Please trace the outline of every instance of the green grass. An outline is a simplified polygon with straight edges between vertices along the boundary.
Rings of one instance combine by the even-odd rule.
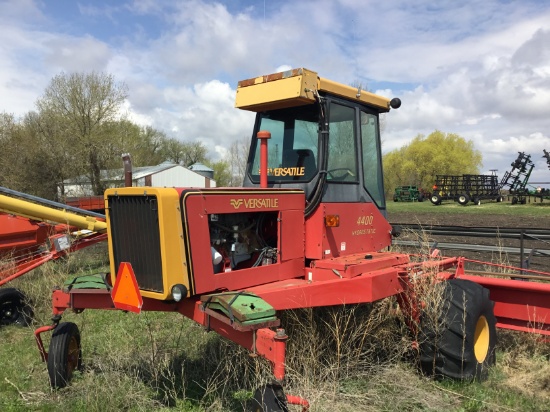
[[[546,216],[550,216],[550,201],[539,203],[530,203],[523,205],[518,204],[514,205],[508,202],[499,203],[490,201],[484,202],[479,206],[472,203],[466,206],[461,206],[456,202],[450,201],[446,201],[437,206],[428,201],[418,202],[399,202],[387,201],[387,210],[389,214],[394,213],[425,213],[436,214],[440,213],[447,214],[453,213],[470,214],[497,215],[531,216],[535,217]]]
[[[70,386],[58,391],[50,390],[46,365],[40,361],[33,334],[33,328],[5,327],[0,329],[0,410],[13,412],[34,411],[199,411],[242,411],[244,402],[260,384],[271,379],[270,369],[264,360],[251,357],[243,350],[175,313],[144,312],[140,315],[115,311],[87,310],[79,314],[66,312],[62,320],[76,322],[81,330],[85,371],[76,373]],[[550,345],[540,343],[529,336],[509,333],[501,340],[497,365],[491,372],[489,380],[483,383],[436,382],[417,373],[408,331],[394,311],[394,302],[390,299],[371,306],[332,308],[317,311],[299,310],[284,314],[283,323],[289,335],[286,392],[310,400],[312,412],[345,411],[520,411],[543,412],[550,401],[548,390],[542,386],[550,374]],[[9,286],[21,288],[33,299],[38,326],[50,323],[51,289],[71,276],[105,269],[106,259],[101,245],[75,254],[67,261],[49,264],[22,277]],[[46,346],[49,341],[48,334],[44,334]],[[301,410],[292,406],[291,411]]]

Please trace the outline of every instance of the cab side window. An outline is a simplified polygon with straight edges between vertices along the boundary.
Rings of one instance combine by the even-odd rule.
[[[354,108],[332,103],[330,107],[329,126],[329,148],[327,174],[327,181],[336,181],[357,182],[357,160],[354,135],[355,125],[355,110]]]
[[[383,186],[382,173],[378,133],[378,120],[377,116],[365,112],[361,112],[360,120],[361,124],[361,134],[364,183],[367,191],[380,208],[385,206],[385,201],[383,191]]]

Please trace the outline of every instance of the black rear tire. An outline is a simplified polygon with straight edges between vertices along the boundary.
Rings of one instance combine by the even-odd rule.
[[[467,194],[465,193],[458,196],[457,200],[460,205],[465,206],[469,203],[470,199],[470,196]]]
[[[488,370],[496,361],[495,346],[497,341],[496,330],[496,320],[493,310],[494,303],[489,299],[489,291],[476,283],[459,279],[453,279],[439,284],[443,288],[441,310],[439,314],[437,325],[427,325],[424,316],[421,322],[421,327],[419,347],[420,351],[420,367],[425,374],[439,378],[446,377],[459,380],[483,380],[487,378]]]
[[[80,338],[80,334],[77,325],[71,322],[66,322],[58,325],[53,333],[49,348],[47,363],[48,372],[52,388],[59,389],[67,386],[71,379],[74,370],[82,370],[82,362]]]
[[[442,200],[440,195],[436,193],[434,193],[430,198],[431,203],[435,205],[440,205]]]
[[[33,317],[33,310],[26,297],[20,290],[13,288],[0,288],[0,326],[5,325],[12,325],[27,326],[31,324]]]

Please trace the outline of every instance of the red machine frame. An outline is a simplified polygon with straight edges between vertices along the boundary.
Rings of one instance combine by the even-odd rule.
[[[67,254],[106,240],[107,234],[93,233],[68,241],[69,232],[73,232],[77,229],[63,224],[53,225],[36,221],[23,217],[4,214],[0,214],[1,231],[0,236],[1,245],[0,250],[0,256],[8,258],[9,266],[5,268],[0,268],[0,287],[51,260],[55,260]]]

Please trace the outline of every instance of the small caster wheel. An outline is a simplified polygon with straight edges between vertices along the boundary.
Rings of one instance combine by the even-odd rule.
[[[82,369],[82,363],[80,335],[77,325],[71,322],[65,322],[58,325],[55,329],[53,333],[49,348],[47,364],[51,387],[55,389],[59,389],[68,385],[73,375],[73,371]]]

